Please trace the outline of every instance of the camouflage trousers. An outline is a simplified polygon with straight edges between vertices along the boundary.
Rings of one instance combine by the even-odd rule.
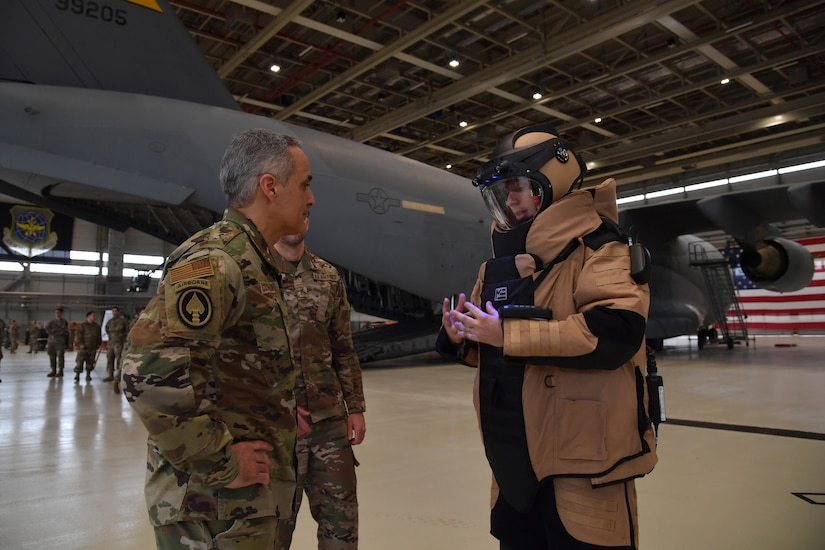
[[[107,347],[107,373],[119,380],[122,366],[122,358],[124,347],[124,341],[119,342],[110,340]]]
[[[90,373],[94,368],[96,350],[78,350],[76,356],[76,365],[74,370],[77,374],[83,372],[85,364],[86,372]]]
[[[61,343],[51,342],[47,344],[47,351],[49,358],[51,372],[55,372],[57,368],[58,370],[63,371],[65,363],[65,346]]]
[[[180,522],[168,525],[154,527],[157,550],[273,550],[273,540],[277,537],[278,519],[274,516],[235,520]]]
[[[321,421],[312,425],[312,431],[306,436],[299,436],[296,448],[298,462],[295,507],[292,517],[280,522],[276,550],[286,550],[290,547],[304,490],[309,502],[311,514],[318,524],[317,534],[319,550],[354,550],[358,548],[358,510],[355,468],[357,463],[346,433],[347,424],[345,418],[335,418]]]

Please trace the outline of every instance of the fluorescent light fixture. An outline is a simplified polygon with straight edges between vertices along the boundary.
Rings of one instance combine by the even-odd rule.
[[[452,168],[452,164],[447,164],[445,168],[448,170],[450,170]]]
[[[825,160],[809,163],[781,168],[778,171],[779,174],[783,174],[812,169],[823,167],[825,167]]]
[[[96,266],[67,265],[47,264],[32,263],[29,270],[33,273],[50,274],[81,275],[92,276],[103,274],[100,269]]]
[[[732,184],[747,181],[768,177],[775,176],[778,174],[778,171],[774,169],[761,172],[748,174],[743,175],[729,178],[729,182]]]
[[[676,187],[674,188],[666,189],[658,191],[645,194],[645,199],[650,199],[662,197],[672,195],[684,193],[685,189],[684,187]]]
[[[532,97],[534,100],[538,100],[542,98],[542,96],[541,92],[537,91],[533,93]]]
[[[0,271],[18,272],[22,272],[24,269],[20,263],[16,262],[0,262]]]
[[[123,254],[123,260],[124,264],[130,264],[147,265],[158,266],[165,262],[165,258],[161,256],[140,255],[134,254]]]
[[[449,66],[453,68],[457,68],[460,64],[460,61],[456,58],[451,58],[449,62]]]
[[[280,71],[281,69],[280,65],[276,64],[272,64],[274,65],[271,65],[270,70],[271,72],[276,73]]]
[[[643,201],[646,196],[642,194],[638,194],[640,195],[635,195],[621,198],[617,199],[617,204],[624,204]]]
[[[602,118],[600,117],[598,117],[594,119],[594,121],[597,125],[598,124],[602,122]]]
[[[461,120],[459,123],[459,126],[463,128],[467,126],[468,124],[469,123],[465,120]]]
[[[102,258],[99,252],[87,251],[83,251],[71,250],[69,256],[71,260],[86,261],[98,261]]]
[[[716,187],[727,185],[729,182],[727,178],[723,179],[717,180],[685,186],[685,191],[689,192]]]
[[[731,82],[729,78],[723,78],[720,82],[720,84],[725,85]]]

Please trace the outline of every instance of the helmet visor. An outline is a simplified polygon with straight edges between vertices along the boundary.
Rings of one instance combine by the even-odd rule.
[[[537,181],[525,176],[518,176],[498,179],[485,184],[481,188],[481,192],[487,206],[499,228],[506,231],[532,220],[538,212],[543,198],[543,188]]]

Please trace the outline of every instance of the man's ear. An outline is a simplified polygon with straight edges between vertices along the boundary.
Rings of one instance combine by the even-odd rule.
[[[268,173],[262,175],[259,180],[259,186],[265,196],[271,199],[276,197],[278,194],[279,181],[273,175]]]

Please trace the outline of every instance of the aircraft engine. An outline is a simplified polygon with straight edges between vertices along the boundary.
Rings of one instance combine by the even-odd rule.
[[[811,282],[814,272],[814,263],[810,252],[798,243],[779,237],[767,237],[757,248],[751,247],[744,247],[740,262],[744,274],[754,283],[760,287],[769,290],[779,292],[790,292],[802,289]]]

